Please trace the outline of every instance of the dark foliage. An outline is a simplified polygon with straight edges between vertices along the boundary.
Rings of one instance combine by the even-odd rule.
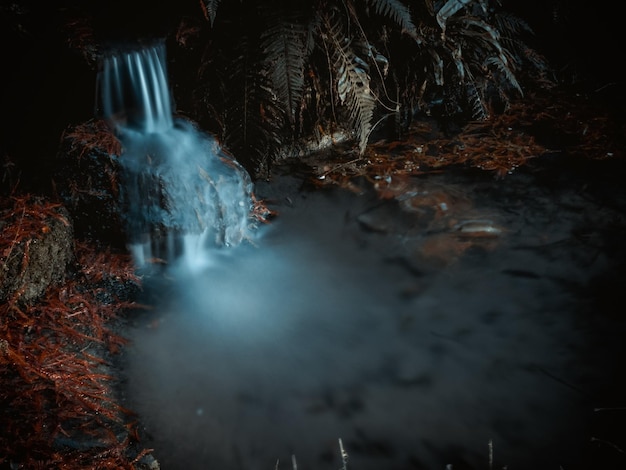
[[[195,117],[218,134],[229,149],[257,176],[266,173],[271,162],[280,155],[300,153],[298,147],[308,139],[341,132],[354,142],[359,152],[363,153],[373,131],[392,128],[396,135],[403,132],[416,114],[423,113],[446,119],[480,120],[505,109],[513,98],[522,94],[521,80],[545,78],[549,70],[542,57],[527,46],[523,39],[532,32],[523,20],[500,9],[500,2],[489,0],[408,1],[396,0],[333,0],[271,1],[201,0],[201,6],[206,20],[193,45],[197,50],[198,81],[194,86]],[[188,43],[178,45],[190,49]]]
[[[454,121],[483,119],[506,108],[514,97],[519,96],[529,79],[546,81],[550,73],[542,57],[527,45],[532,30],[524,20],[505,10],[506,3],[496,0],[246,0],[199,0],[183,2],[82,2],[66,0],[67,5],[58,9],[57,16],[64,16],[63,33],[67,46],[93,68],[97,54],[116,41],[144,39],[149,36],[169,36],[174,92],[179,108],[218,135],[227,148],[256,176],[264,174],[277,157],[301,153],[301,147],[311,148],[319,138],[340,135],[352,140],[361,154],[373,135],[384,129],[400,136],[419,113]],[[26,1],[28,16],[10,2],[0,12],[11,27],[10,37],[23,36],[39,8]]]

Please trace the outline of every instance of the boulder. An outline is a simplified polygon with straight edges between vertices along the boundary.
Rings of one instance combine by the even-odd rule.
[[[29,196],[14,197],[0,205],[0,302],[16,300],[22,304],[30,304],[42,296],[51,285],[56,285],[65,279],[68,265],[73,258],[73,229],[69,213],[62,205],[49,202]]]
[[[93,119],[68,128],[64,133],[57,154],[53,179],[57,195],[68,210],[73,220],[75,235],[80,239],[87,239],[105,245],[124,250],[126,239],[121,213],[120,192],[118,177],[120,171],[119,158],[122,152],[121,143],[103,120]]]

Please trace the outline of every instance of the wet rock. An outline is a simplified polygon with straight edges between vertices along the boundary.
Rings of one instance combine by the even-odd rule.
[[[24,198],[14,199],[14,204],[0,211],[2,222],[0,226],[0,302],[15,299],[24,304],[29,304],[41,297],[50,286],[58,284],[65,279],[67,267],[73,257],[73,229],[69,213],[63,206],[39,200]]]
[[[103,120],[91,120],[66,129],[57,153],[54,183],[58,195],[69,211],[73,220],[76,237],[99,241],[104,245],[119,248],[125,248],[125,238],[121,213],[119,178],[120,170],[119,157],[122,152],[122,145]]]
[[[394,235],[408,235],[416,233],[420,228],[424,228],[427,222],[426,217],[419,217],[404,210],[396,200],[385,200],[375,206],[368,209],[357,216],[357,220],[362,228],[370,232]]]

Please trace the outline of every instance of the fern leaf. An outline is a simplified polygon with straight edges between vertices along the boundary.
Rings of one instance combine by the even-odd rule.
[[[516,35],[523,32],[530,34],[534,34],[534,32],[528,23],[517,16],[506,12],[498,12],[498,14],[494,15],[495,24],[498,30],[504,35]]]
[[[455,66],[457,73],[458,79],[458,83],[463,83],[465,79],[465,65],[463,61],[462,52],[461,47],[457,45],[456,47],[451,47],[451,50],[449,50],[449,54],[451,59]]]
[[[437,13],[436,19],[442,30],[445,34],[446,28],[447,19],[453,15],[466,5],[475,0],[448,0],[441,8]]]
[[[332,52],[331,63],[336,75],[337,92],[341,103],[348,110],[349,118],[355,131],[361,154],[365,150],[372,127],[373,114],[376,102],[370,88],[369,68],[366,62],[354,52],[351,41],[347,39],[340,22],[333,22],[331,18],[325,17],[325,23],[330,41],[329,47]]]
[[[510,85],[522,95],[522,90],[516,78],[513,70],[514,64],[508,58],[508,51],[502,46],[500,33],[493,27],[482,20],[473,17],[465,16],[459,19],[458,24],[463,26],[462,33],[465,38],[473,38],[476,42],[475,52],[489,56],[484,61],[485,66],[493,65],[502,73]],[[479,45],[483,45],[482,49]]]
[[[377,14],[391,18],[401,28],[402,32],[407,34],[417,40],[418,36],[417,28],[413,22],[409,8],[400,1],[398,0],[368,0],[368,3],[373,6]]]
[[[310,49],[307,30],[300,18],[289,15],[274,15],[273,20],[261,37],[262,41],[261,47],[266,56],[267,63],[271,69],[271,77],[275,92],[284,109],[292,128],[296,127],[297,113],[301,105],[305,80],[305,67],[309,54]]]
[[[216,17],[218,7],[221,0],[200,0],[200,4],[203,11],[204,16],[210,23],[212,28]]]
[[[432,59],[430,63],[432,70],[434,82],[437,86],[444,86],[444,76],[443,72],[444,68],[444,62],[440,56],[434,48],[429,48],[428,52]]]
[[[466,83],[466,98],[470,108],[471,118],[474,120],[479,121],[486,120],[489,116],[489,114],[482,97],[479,92],[477,87],[473,80],[468,80]]]
[[[227,147],[240,161],[245,162],[253,174],[258,175],[265,171],[263,167],[268,167],[279,146],[283,129],[284,117],[275,105],[276,97],[273,92],[270,78],[259,60],[262,56],[254,39],[241,35],[226,67],[225,76],[229,77],[229,82],[223,87],[225,105],[224,109],[222,137]]]
[[[500,42],[501,37],[499,32],[493,27],[482,20],[471,16],[464,16],[459,18],[458,23],[462,26],[464,34],[471,34],[472,32],[476,32],[480,35],[482,35],[485,40],[489,42],[494,49],[501,51],[502,48]]]
[[[504,61],[503,58],[505,56],[494,56],[488,58],[485,62],[485,66],[495,66],[497,70],[503,74],[509,84],[523,97],[523,92],[521,87],[518,82],[513,72],[508,65],[508,61]]]

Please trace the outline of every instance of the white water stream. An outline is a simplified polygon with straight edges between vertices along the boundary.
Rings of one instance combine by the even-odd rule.
[[[120,159],[122,170],[122,195],[129,246],[139,268],[156,263],[179,264],[192,271],[210,264],[212,253],[216,248],[237,245],[250,236],[251,180],[244,168],[222,149],[214,137],[201,131],[190,121],[173,118],[171,98],[167,80],[164,43],[158,42],[151,45],[112,52],[103,58],[98,80],[101,113],[113,126],[123,145],[123,153]]]

